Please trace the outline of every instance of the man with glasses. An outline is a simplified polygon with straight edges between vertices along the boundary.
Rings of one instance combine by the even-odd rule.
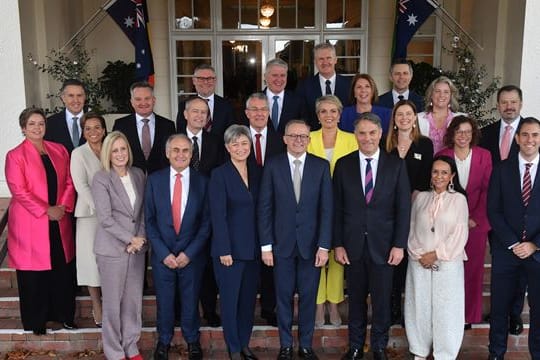
[[[217,82],[216,75],[214,68],[207,64],[201,64],[195,68],[193,76],[193,82],[197,95],[207,101],[210,111],[207,123],[205,127],[206,131],[210,132],[223,140],[223,135],[228,126],[236,122],[232,105],[222,97],[215,93],[215,87]],[[177,129],[178,133],[185,133],[186,125],[186,120],[184,116],[185,104],[183,100],[179,105],[176,121]]]
[[[264,265],[274,266],[274,277],[276,286],[277,318],[280,341],[280,350],[277,360],[294,359],[292,330],[294,293],[298,292],[298,336],[299,342],[298,357],[306,359],[318,359],[312,348],[315,319],[316,300],[321,268],[326,265],[331,242],[333,209],[332,200],[332,188],[328,162],[306,152],[310,137],[309,127],[303,120],[292,120],[287,123],[283,139],[286,145],[287,151],[268,160],[264,167],[260,188],[258,210],[259,237]]]

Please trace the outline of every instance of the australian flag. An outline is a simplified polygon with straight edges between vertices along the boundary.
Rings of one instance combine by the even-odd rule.
[[[147,81],[154,84],[154,67],[149,37],[148,27],[149,23],[148,12],[146,4],[146,0],[114,0],[106,4],[104,8],[122,30],[129,39],[135,48],[136,77],[136,81]]]
[[[407,58],[407,46],[413,36],[420,27],[439,5],[436,2],[431,0],[396,0],[396,22],[394,36],[394,44],[393,59],[403,58]]]

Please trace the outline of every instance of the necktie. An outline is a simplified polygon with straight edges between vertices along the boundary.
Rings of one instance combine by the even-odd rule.
[[[297,159],[293,161],[294,166],[293,175],[293,187],[296,200],[297,203],[299,203],[300,196],[301,192],[301,178],[300,169],[301,161]]]
[[[72,142],[74,147],[76,147],[79,145],[80,137],[78,125],[77,123],[78,117],[73,117],[72,120],[73,120],[72,125]]]
[[[278,105],[279,96],[275,95],[273,97],[272,113],[271,114],[272,122],[274,126],[274,129],[277,131],[279,123],[279,103]]]
[[[206,100],[208,104],[209,109],[208,115],[208,119],[206,124],[204,127],[204,129],[208,132],[210,132],[212,128],[212,114],[210,108],[210,99],[208,98],[203,99]]]
[[[259,166],[261,166],[263,165],[262,156],[262,151],[260,139],[262,135],[260,133],[256,133],[258,134],[255,134],[256,139],[255,144],[255,153],[256,161]]]
[[[149,159],[148,158],[150,154],[152,145],[151,146],[151,141],[149,123],[150,120],[145,118],[146,119],[142,119],[142,120],[144,124],[142,128],[142,148],[145,159]]]
[[[366,158],[365,180],[365,188],[364,195],[365,193],[366,204],[369,204],[371,200],[373,193],[373,175],[371,165],[372,158]]]
[[[331,85],[331,81],[330,80],[326,80],[325,82],[326,86],[325,91],[325,95],[332,95]]]
[[[176,174],[176,177],[174,187],[172,205],[172,210],[173,224],[176,234],[179,234],[181,223],[181,212],[182,190],[182,184],[181,180],[182,174]]]
[[[398,101],[404,100],[404,96],[402,95],[398,95]]]
[[[522,194],[522,199],[524,207],[527,207],[531,196],[532,183],[531,180],[530,169],[532,165],[532,163],[526,163],[525,166],[525,171],[523,179]],[[527,236],[526,232],[526,228],[524,227],[522,234],[522,241],[525,241]]]
[[[500,150],[500,154],[501,160],[506,160],[509,154],[511,143],[511,136],[512,128],[510,125],[506,125],[505,129],[501,143]]]
[[[191,165],[195,170],[199,170],[200,160],[200,155],[197,136],[193,136],[192,138],[193,144],[193,152],[191,161]]]

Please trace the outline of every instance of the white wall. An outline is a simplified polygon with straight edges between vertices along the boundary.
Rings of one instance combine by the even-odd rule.
[[[3,121],[0,136],[0,166],[2,170],[0,172],[0,197],[9,197],[10,195],[6,182],[4,170],[5,166],[5,156],[8,150],[14,147],[23,140],[18,123],[18,117],[25,105],[24,79],[23,72],[23,60],[21,42],[18,0],[2,0],[2,11],[3,19],[0,23],[0,72],[4,86],[0,87],[0,95]]]
[[[540,72],[538,71],[540,62],[540,41],[538,35],[540,32],[540,22],[538,21],[540,14],[540,1],[527,1],[526,3],[522,58],[521,67],[521,85],[524,95],[524,103],[522,113],[527,116],[534,116],[540,119],[540,102],[537,100],[540,95],[538,86],[540,79]]]

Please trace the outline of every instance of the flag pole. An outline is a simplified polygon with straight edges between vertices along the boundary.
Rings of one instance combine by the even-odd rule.
[[[483,51],[484,47],[471,36],[455,19],[451,14],[449,14],[447,10],[439,4],[437,0],[427,0],[428,2],[448,18],[460,31],[462,33],[476,45],[479,49]],[[458,31],[457,31],[450,26],[448,24],[443,17],[435,11],[435,13],[448,28],[456,35],[458,35]]]
[[[107,0],[107,2],[100,6],[100,7],[83,25],[64,45],[60,48],[60,52],[64,51],[64,49],[74,42],[77,37],[90,25],[90,23],[94,21],[98,15],[99,15],[118,0]],[[97,24],[92,27],[89,33],[85,35],[82,39],[76,41],[74,45],[76,45],[87,37],[104,18],[103,16],[97,23]]]

